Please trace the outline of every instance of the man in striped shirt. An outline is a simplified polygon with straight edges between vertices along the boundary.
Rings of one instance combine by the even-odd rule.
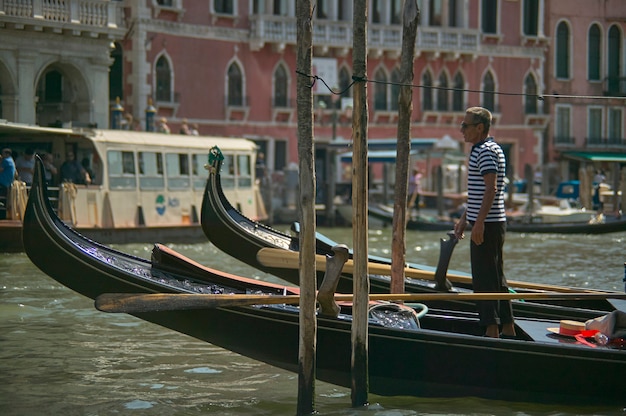
[[[475,292],[509,292],[503,269],[503,247],[506,230],[506,215],[504,201],[504,185],[506,162],[502,149],[489,134],[492,115],[487,109],[480,107],[471,107],[466,110],[464,121],[460,124],[465,143],[472,143],[468,166],[468,197],[466,210],[455,226],[455,236],[462,238],[468,221],[472,226],[471,233],[470,252],[473,287]],[[477,301],[480,324],[486,328],[485,336],[500,338],[500,327],[503,336],[514,336],[515,332],[511,301]]]

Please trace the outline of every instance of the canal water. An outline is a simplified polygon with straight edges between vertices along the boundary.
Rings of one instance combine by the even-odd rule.
[[[93,302],[65,288],[38,270],[24,254],[0,254],[0,416],[44,415],[150,415],[295,415],[297,395],[297,375],[280,370],[211,345],[123,314],[105,314],[94,309]],[[626,232],[597,236],[528,235],[508,233],[505,248],[505,268],[509,279],[541,283],[610,290],[624,290],[624,263],[626,259]],[[429,399],[369,396],[371,405],[367,410],[350,408],[350,390],[319,382],[316,386],[316,408],[320,415],[406,416],[411,415],[626,415],[625,409],[551,406],[467,398],[451,399]],[[259,272],[222,253],[210,243],[170,246],[204,265],[249,277],[280,281],[273,277]],[[407,235],[407,260],[436,266],[439,253],[439,241],[446,233],[409,231]],[[390,258],[391,233],[388,228],[369,232],[369,252]],[[469,271],[469,242],[463,239],[454,250],[450,270]],[[350,229],[321,229],[317,229],[336,241],[351,245],[352,233]],[[121,245],[114,248],[146,258],[150,257],[151,245]]]

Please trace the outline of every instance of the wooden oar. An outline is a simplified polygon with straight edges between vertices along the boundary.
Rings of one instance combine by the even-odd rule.
[[[273,248],[262,248],[257,254],[257,260],[263,265],[267,267],[286,268],[293,268],[298,269],[299,265],[299,253],[295,251]],[[508,286],[517,288],[566,293],[608,293],[601,291],[571,288],[553,285],[538,284],[511,280],[508,280]],[[406,277],[427,280],[435,280],[435,272],[406,267],[404,270]],[[391,266],[386,264],[368,262],[368,269],[370,274],[379,275],[391,275]],[[447,278],[452,282],[472,285],[472,281],[471,277],[448,273]],[[326,256],[322,255],[316,255],[316,266],[317,270],[324,271],[326,267]],[[350,274],[354,272],[354,264],[352,259],[349,259],[344,266],[344,272]]]
[[[277,304],[298,304],[300,299],[299,295],[265,295],[231,294],[143,294],[112,293],[99,295],[96,299],[95,304],[97,309],[105,312],[134,313],[176,310],[207,309],[224,307]],[[523,299],[572,299],[576,300],[585,299],[604,299],[609,298],[626,299],[626,293],[619,294],[613,293],[545,293],[439,293],[417,294],[369,294],[370,301],[449,301],[453,300],[464,301]],[[335,294],[335,301],[348,302],[353,301],[353,295],[345,294]]]

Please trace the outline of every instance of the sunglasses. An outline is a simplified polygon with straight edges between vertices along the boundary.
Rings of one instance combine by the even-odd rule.
[[[468,127],[470,126],[474,126],[482,123],[478,122],[476,123],[468,123],[462,122],[461,125],[461,129],[464,130]]]

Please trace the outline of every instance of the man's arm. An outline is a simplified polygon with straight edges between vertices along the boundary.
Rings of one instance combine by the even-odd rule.
[[[495,172],[490,172],[482,176],[485,184],[485,191],[477,218],[472,228],[471,237],[475,244],[480,245],[484,240],[484,222],[490,211],[494,201],[497,189],[497,176]]]

